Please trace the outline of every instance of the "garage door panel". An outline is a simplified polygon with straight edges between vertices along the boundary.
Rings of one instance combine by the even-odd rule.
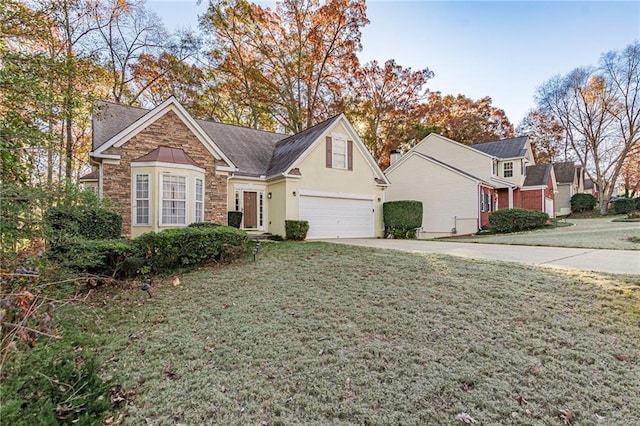
[[[308,221],[310,226],[307,238],[340,238],[373,237],[374,233],[373,206],[373,200],[342,198],[337,198],[313,196],[300,196],[299,219]]]

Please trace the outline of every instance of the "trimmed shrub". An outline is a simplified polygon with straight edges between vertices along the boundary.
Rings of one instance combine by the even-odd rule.
[[[615,214],[626,214],[631,212],[636,209],[636,200],[629,198],[618,198],[613,201],[612,206],[612,212]]]
[[[635,202],[635,206],[636,210],[640,210],[640,197],[636,197],[635,199],[634,197]]]
[[[597,200],[593,195],[589,194],[578,193],[573,195],[570,200],[572,212],[582,212],[594,210],[598,203]]]
[[[240,256],[244,252],[248,238],[246,232],[227,226],[198,226],[192,227],[168,229],[158,233],[146,233],[133,240],[133,256],[128,262],[131,268],[135,267],[137,271],[148,273],[159,273],[173,268],[191,266],[214,260],[223,260],[228,261]]]
[[[549,220],[548,214],[543,212],[516,208],[517,209],[502,209],[495,211],[490,214],[489,219],[492,229],[500,233],[505,233],[514,232],[541,227]]]
[[[132,251],[132,242],[129,240],[89,240],[78,239],[74,240],[65,240],[53,245],[47,253],[49,259],[61,266],[75,271],[88,273],[97,275],[118,276],[124,273],[123,269]]]
[[[112,211],[98,207],[76,206],[60,206],[49,209],[44,215],[45,231],[48,239],[54,242],[72,238],[79,237],[90,240],[115,239],[120,238],[122,230],[122,217],[118,214]]]
[[[286,239],[290,240],[300,241],[305,240],[309,229],[309,225],[308,221],[290,220],[285,220],[285,227]]]
[[[392,201],[383,203],[383,214],[385,230],[385,237],[391,235],[396,238],[410,238],[412,239],[416,237],[416,229],[422,227],[423,213],[423,205],[421,201],[407,200],[400,201]]]
[[[239,229],[241,225],[242,220],[243,212],[239,211],[228,211],[228,226],[234,227]]]
[[[193,228],[215,228],[223,225],[211,222],[195,222],[190,224],[186,227]]]

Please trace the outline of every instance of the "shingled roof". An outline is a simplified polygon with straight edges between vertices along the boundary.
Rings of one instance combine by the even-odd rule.
[[[237,174],[251,177],[266,176],[273,176],[287,171],[301,154],[318,139],[325,130],[338,120],[340,116],[335,116],[301,132],[292,136],[206,120],[196,119],[197,123],[207,135],[238,168]],[[150,110],[107,102],[99,101],[94,105],[93,128],[93,149],[96,149],[138,120],[142,119]],[[160,155],[160,151],[154,150],[154,156]]]
[[[554,163],[554,171],[557,183],[560,184],[573,183],[576,175],[576,167],[573,161],[569,162],[564,162]]]
[[[93,106],[92,127],[93,131],[92,136],[92,147],[94,151],[110,139],[151,111],[148,110],[104,101],[96,101]]]
[[[288,135],[275,133],[205,120],[195,120],[202,129],[239,169],[238,174],[254,177],[266,176],[269,165],[273,157],[277,142],[288,137]]]
[[[487,154],[499,158],[505,158],[503,159],[523,157],[526,152],[526,148],[527,136],[522,136],[520,137],[500,140],[480,143],[469,145],[470,147]]]
[[[292,166],[296,159],[310,146],[320,137],[322,133],[330,127],[333,123],[337,121],[340,115],[328,119],[297,134],[277,142],[275,149],[268,168],[265,174],[267,176],[272,176],[286,172],[288,168]]]
[[[524,187],[531,186],[543,186],[547,184],[550,174],[553,168],[553,164],[549,163],[544,164],[536,165],[526,167],[526,177],[523,185]]]

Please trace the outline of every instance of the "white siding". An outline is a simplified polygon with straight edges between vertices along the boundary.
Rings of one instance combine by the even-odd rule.
[[[391,185],[386,192],[386,201],[405,200],[417,200],[423,202],[423,232],[436,234],[449,233],[456,226],[458,234],[468,234],[478,232],[478,187],[476,182],[455,172],[412,154],[396,168],[390,171],[388,175]]]
[[[427,155],[447,164],[454,165],[457,169],[462,170],[471,175],[488,182],[492,175],[492,170],[493,166],[491,157],[453,141],[432,133],[415,147],[416,151]]]

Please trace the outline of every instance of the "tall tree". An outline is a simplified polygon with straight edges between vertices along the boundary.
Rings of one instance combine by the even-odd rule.
[[[538,91],[538,102],[540,107],[559,121],[575,154],[585,168],[590,178],[598,184],[599,204],[602,214],[606,213],[608,201],[615,189],[615,185],[627,156],[640,142],[640,43],[636,42],[621,51],[612,51],[602,56],[598,67],[589,67],[577,68],[565,76],[554,77],[541,86]]]
[[[427,124],[433,127],[437,133],[461,143],[468,144],[508,138],[514,136],[514,130],[504,111],[491,105],[492,101],[491,97],[485,97],[475,101],[461,94],[456,96],[450,95],[442,96],[440,92],[431,92],[428,98],[425,111]]]
[[[153,86],[157,81],[167,78],[176,68],[176,62],[184,62],[195,56],[200,48],[200,40],[190,31],[181,31],[170,35],[157,15],[145,7],[144,0],[104,0],[93,12],[94,24],[97,30],[94,42],[100,63],[109,71],[111,83],[111,99],[118,103],[135,104],[145,97],[149,100],[154,95],[146,92],[153,90]],[[139,79],[141,66],[153,62],[153,71],[147,73],[143,79]]]
[[[419,133],[421,109],[421,102],[427,96],[426,85],[427,80],[433,77],[433,72],[428,69],[414,71],[396,64],[394,60],[389,60],[381,66],[376,60],[358,69],[351,80],[351,85],[353,92],[353,99],[349,99],[347,108],[350,117],[360,132],[363,140],[381,167],[386,168],[389,164],[389,152],[403,145],[412,145],[420,138]]]
[[[243,0],[221,0],[211,2],[202,27],[211,34],[215,48],[211,55],[222,86],[229,86],[228,91],[245,102],[247,125],[258,126],[265,115],[274,120],[277,126],[286,131],[299,132],[342,109],[341,99],[344,82],[359,63],[355,54],[361,49],[361,28],[367,24],[365,0],[285,0],[277,4],[275,10],[261,7]]]
[[[52,77],[62,71],[61,65],[48,55],[46,40],[49,34],[50,22],[46,14],[28,7],[24,2],[16,0],[6,0],[0,8],[0,157],[2,161],[0,165],[0,184],[26,184],[30,182],[36,157],[41,150],[47,150],[54,138],[46,124],[50,120],[49,113],[57,100],[55,92],[50,83]]]
[[[536,163],[545,163],[570,160],[569,153],[565,142],[564,131],[561,125],[554,117],[550,116],[539,110],[531,110],[522,121],[516,130],[516,135],[524,135],[528,136],[531,143],[534,157]]]

